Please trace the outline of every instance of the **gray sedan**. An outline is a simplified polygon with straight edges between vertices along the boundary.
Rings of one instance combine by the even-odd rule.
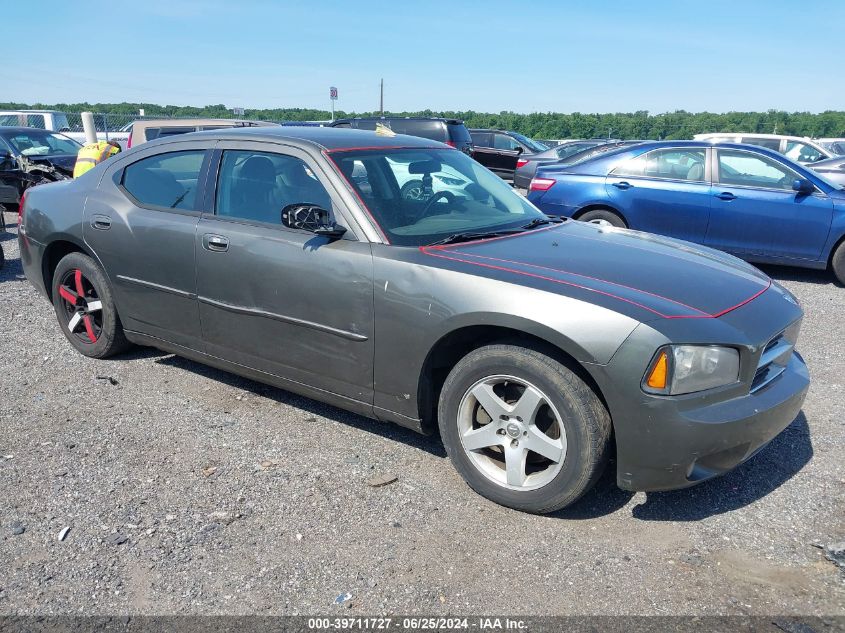
[[[52,302],[62,332],[76,352],[95,358],[113,356],[133,344],[151,346],[424,433],[439,433],[455,468],[475,490],[498,503],[529,512],[548,512],[570,505],[592,486],[614,452],[617,484],[632,491],[682,488],[728,471],[760,450],[798,415],[810,382],[805,364],[794,350],[803,313],[791,294],[749,264],[714,250],[647,234],[546,217],[492,173],[460,152],[427,139],[330,128],[254,128],[195,133],[151,142],[107,160],[77,180],[32,188],[23,203],[19,240],[24,271],[32,284]],[[418,196],[402,196],[402,186],[417,180]]]
[[[845,156],[838,156],[810,164],[808,167],[820,173],[828,180],[840,185],[845,186]]]

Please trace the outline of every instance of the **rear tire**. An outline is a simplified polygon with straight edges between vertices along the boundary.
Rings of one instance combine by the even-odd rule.
[[[843,241],[835,250],[831,258],[831,270],[836,278],[841,284],[845,285],[845,241]]]
[[[606,209],[596,209],[587,212],[577,218],[579,220],[585,222],[603,225],[608,225],[620,228],[627,228],[626,222],[620,215],[613,211]]]
[[[513,345],[496,344],[477,349],[458,362],[447,378],[442,389],[438,409],[439,428],[447,452],[456,470],[476,492],[501,505],[530,513],[548,513],[570,505],[591,488],[603,471],[607,458],[611,426],[610,415],[592,389],[569,368],[539,351]]]
[[[112,291],[104,272],[94,260],[82,253],[74,252],[61,259],[53,274],[52,287],[53,304],[62,332],[77,351],[91,358],[106,358],[124,351],[130,347],[114,304]]]

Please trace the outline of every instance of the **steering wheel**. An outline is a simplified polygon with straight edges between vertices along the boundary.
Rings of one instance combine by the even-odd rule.
[[[446,199],[451,204],[455,203],[456,199],[456,196],[450,192],[444,190],[433,194],[428,200],[419,215],[420,219],[427,216],[433,205],[435,203],[442,198]]]

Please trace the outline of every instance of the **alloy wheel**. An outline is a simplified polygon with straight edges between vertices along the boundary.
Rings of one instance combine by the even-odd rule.
[[[565,431],[561,418],[551,401],[539,388],[527,381],[512,376],[496,375],[479,380],[466,391],[460,403],[457,422],[462,447],[473,464],[484,476],[501,486],[513,490],[525,491],[539,488],[551,482],[562,468],[566,456],[567,446]]]
[[[102,333],[103,323],[103,316],[102,303],[94,286],[83,274],[80,269],[73,269],[66,273],[59,282],[58,290],[66,316],[65,324],[71,334],[83,343],[90,344],[96,343]]]

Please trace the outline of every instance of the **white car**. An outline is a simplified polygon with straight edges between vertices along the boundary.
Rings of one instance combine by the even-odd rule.
[[[695,135],[693,139],[702,141],[740,143],[763,147],[776,151],[801,164],[809,164],[835,156],[832,152],[822,146],[817,142],[805,137],[768,134],[744,133],[708,133]]]

